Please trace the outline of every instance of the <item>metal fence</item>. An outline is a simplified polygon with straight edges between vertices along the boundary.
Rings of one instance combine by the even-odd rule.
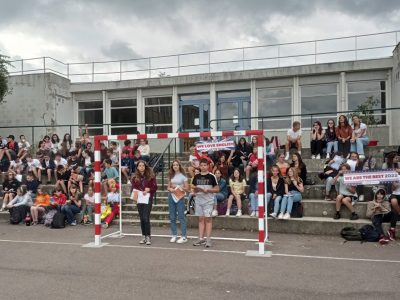
[[[46,57],[12,60],[9,69],[10,75],[18,75],[51,72],[70,79],[73,82],[85,82],[118,81],[122,80],[211,73],[248,70],[332,62],[371,59],[390,57],[394,48],[398,44],[400,30],[377,33],[307,41],[225,49],[140,58],[121,60],[66,63],[50,57]]]

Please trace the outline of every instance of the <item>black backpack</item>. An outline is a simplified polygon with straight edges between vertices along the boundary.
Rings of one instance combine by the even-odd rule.
[[[195,215],[195,200],[192,194],[191,197],[189,199],[187,206],[187,214],[191,215]]]
[[[51,228],[58,229],[65,228],[65,217],[63,213],[57,212],[53,217],[53,219],[51,223]]]
[[[10,224],[12,224],[16,225],[20,223],[25,219],[27,210],[24,204],[20,206],[14,207],[10,209]]]
[[[302,218],[303,216],[303,204],[300,202],[294,202],[293,205],[291,213],[290,213],[292,218]]]
[[[352,226],[348,227],[346,227],[341,230],[341,235],[345,240],[350,241],[362,241],[362,237],[361,234],[359,230]]]
[[[359,229],[361,236],[363,241],[370,242],[377,242],[379,239],[379,235],[374,226],[367,224],[369,225],[365,225]]]

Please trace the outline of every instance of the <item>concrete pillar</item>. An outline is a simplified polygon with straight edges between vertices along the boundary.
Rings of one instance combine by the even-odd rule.
[[[338,111],[344,111],[348,110],[348,104],[347,89],[346,78],[346,74],[345,72],[341,72],[340,74],[339,83],[339,96]]]
[[[111,122],[110,117],[109,119],[110,113],[110,106],[109,104],[107,91],[102,90],[103,111],[103,124],[110,124]],[[106,135],[111,134],[111,128],[107,125],[103,125],[103,133]]]
[[[296,76],[294,77],[293,78],[293,93],[292,110],[292,114],[300,114],[301,112],[301,99],[299,82],[299,78],[300,77]],[[296,116],[292,118],[292,122],[295,121],[301,121],[301,117],[300,116]]]
[[[177,86],[173,86],[172,99],[172,128],[173,132],[176,132],[178,129],[180,125],[179,114],[179,102],[178,95]]]
[[[210,83],[210,108],[209,106],[210,112],[210,120],[213,120],[217,118],[217,110],[216,87],[215,83]],[[216,131],[217,129],[217,122],[214,122],[210,125],[214,128],[211,130]]]
[[[387,74],[386,85],[386,108],[389,108],[393,107],[392,104],[392,84],[391,86],[392,80],[392,71],[388,70]],[[393,145],[393,136],[394,132],[393,131],[399,129],[394,126],[391,126],[392,122],[392,111],[388,110],[390,111],[386,111],[386,123],[389,127],[389,145]],[[393,115],[398,116],[400,116],[399,115],[398,111]]]
[[[252,80],[250,84],[251,88],[251,117],[258,117],[258,105],[257,98],[256,81],[254,80]],[[254,129],[258,129],[258,119],[251,119],[251,129],[256,130]]]
[[[145,121],[145,111],[144,98],[142,98],[142,89],[138,88],[137,91],[137,122],[140,123],[144,123]],[[140,133],[144,133],[145,131],[145,126],[143,125],[138,125],[138,130]]]

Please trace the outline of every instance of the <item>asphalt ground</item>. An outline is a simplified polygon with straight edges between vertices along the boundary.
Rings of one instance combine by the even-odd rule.
[[[153,236],[152,246],[140,246],[138,236],[127,236],[120,238],[107,238],[103,240],[107,245],[101,248],[88,248],[83,246],[93,241],[93,228],[84,226],[69,227],[59,230],[37,226],[11,225],[1,222],[0,227],[0,247],[2,255],[0,262],[0,299],[176,299],[386,299],[400,299],[400,240],[383,247],[375,243],[343,242],[342,238],[305,235],[271,234],[272,245],[266,248],[272,251],[272,258],[245,257],[246,250],[258,250],[257,244],[253,241],[214,240],[213,247],[209,249],[193,247],[191,242],[181,245],[169,243],[169,238]],[[257,239],[257,233],[220,230],[213,232],[215,237]],[[140,232],[139,227],[126,225],[123,233],[136,234]],[[169,235],[168,228],[153,228],[153,235]],[[111,226],[104,234],[118,230],[118,226]],[[188,235],[196,235],[196,230],[190,229]]]

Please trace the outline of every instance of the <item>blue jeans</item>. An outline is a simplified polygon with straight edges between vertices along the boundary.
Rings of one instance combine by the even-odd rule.
[[[77,206],[73,205],[63,205],[61,208],[61,212],[66,216],[68,224],[71,224],[74,220],[75,222],[75,214],[79,213],[81,210]]]
[[[179,200],[177,203],[173,200],[173,198],[169,192],[168,197],[169,214],[170,222],[170,226],[172,235],[176,236],[177,234],[176,217],[178,213],[178,216],[181,227],[182,237],[186,237],[186,229],[185,208],[185,203],[184,199]]]
[[[276,196],[276,198],[274,200],[274,210],[273,212],[277,214],[278,214],[280,205],[282,198],[282,196]],[[267,193],[267,202],[268,204],[272,197],[272,194],[271,193]]]
[[[291,191],[289,195],[287,195],[283,196],[280,212],[283,213],[285,213],[285,211],[290,214],[292,210],[293,204],[295,202],[300,202],[302,199],[302,195],[300,192],[296,191]]]
[[[218,202],[222,202],[227,199],[227,196],[224,196],[226,195],[220,192],[217,193],[215,193],[214,196],[214,203],[216,206]]]
[[[334,153],[338,152],[338,141],[330,141],[332,142],[327,142],[327,154],[331,154],[332,150],[332,147],[334,152]]]
[[[254,193],[250,193],[249,195],[251,210],[253,212],[257,212],[258,210],[258,198],[256,194]]]
[[[368,135],[363,137],[357,138],[355,142],[351,142],[351,149],[349,149],[353,152],[357,152],[360,155],[364,155],[364,146],[368,145],[369,141]]]

